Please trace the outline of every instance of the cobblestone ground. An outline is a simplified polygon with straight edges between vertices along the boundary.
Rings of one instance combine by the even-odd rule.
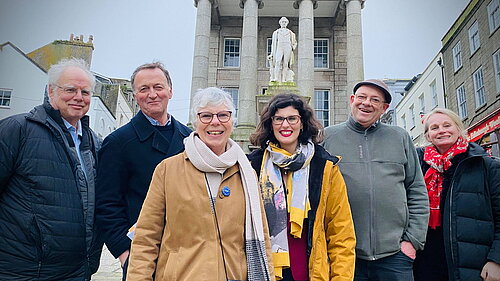
[[[100,266],[98,270],[92,277],[92,281],[121,281],[122,274],[122,270],[118,259],[115,259],[107,249],[104,245],[103,251],[101,257]]]

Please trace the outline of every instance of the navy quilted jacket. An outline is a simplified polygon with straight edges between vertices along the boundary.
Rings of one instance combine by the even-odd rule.
[[[88,126],[88,118],[82,118],[83,135],[80,151],[85,164],[87,178],[78,159],[74,144],[62,121],[59,112],[55,110],[47,103],[36,107],[29,113],[12,116],[0,121],[0,280],[89,280],[91,274],[97,270],[101,247],[94,232],[94,206],[95,202],[94,185],[96,162],[96,148],[100,145]]]

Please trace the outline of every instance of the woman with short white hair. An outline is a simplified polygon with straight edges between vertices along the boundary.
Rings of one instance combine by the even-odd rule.
[[[185,140],[185,152],[160,162],[154,173],[151,184],[139,217],[132,244],[127,280],[237,280],[260,281],[274,280],[267,226],[255,174],[243,151],[230,137],[233,130],[233,118],[234,106],[229,94],[217,88],[207,88],[198,91],[193,98],[191,115],[195,129]]]

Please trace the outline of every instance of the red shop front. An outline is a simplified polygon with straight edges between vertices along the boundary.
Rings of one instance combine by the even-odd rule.
[[[499,145],[500,133],[500,108],[498,108],[480,121],[473,125],[467,129],[468,135],[468,140],[471,142],[475,142],[479,144],[488,151],[491,155],[495,156],[500,157],[500,149]]]

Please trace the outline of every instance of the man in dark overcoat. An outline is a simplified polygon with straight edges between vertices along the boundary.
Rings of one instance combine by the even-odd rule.
[[[131,78],[134,96],[139,106],[140,110],[132,120],[106,137],[99,153],[100,161],[98,169],[96,192],[96,220],[104,236],[106,246],[114,257],[119,259],[123,269],[123,279],[125,279],[131,240],[127,235],[129,228],[135,224],[138,218],[143,202],[148,191],[152,175],[156,166],[164,159],[184,151],[183,139],[189,135],[191,130],[176,120],[167,110],[168,102],[173,96],[171,79],[168,72],[160,62],[140,65],[134,72]]]

